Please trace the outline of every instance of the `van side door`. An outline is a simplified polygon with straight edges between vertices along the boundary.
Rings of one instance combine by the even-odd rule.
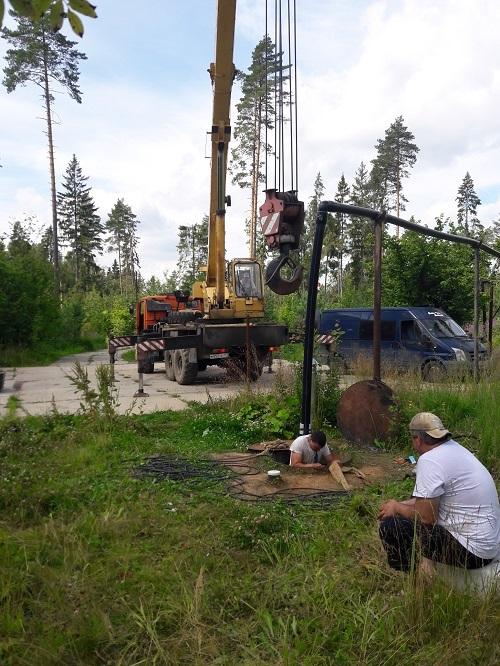
[[[408,370],[420,370],[423,363],[430,353],[430,348],[423,335],[421,327],[415,319],[401,319],[400,326],[401,346],[399,354],[399,361],[401,366]]]

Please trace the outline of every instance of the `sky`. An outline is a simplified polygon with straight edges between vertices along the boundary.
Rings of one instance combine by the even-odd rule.
[[[350,184],[361,161],[368,165],[375,155],[374,145],[397,116],[402,116],[421,151],[403,190],[409,201],[405,213],[432,227],[437,215],[456,217],[456,194],[467,170],[482,201],[478,216],[486,226],[500,217],[500,50],[498,46],[500,2],[493,0],[297,0],[297,88],[299,196],[308,204],[318,171],[326,184],[325,199],[333,199],[342,173]],[[88,59],[81,64],[80,87],[84,95],[81,106],[59,91],[55,96],[56,177],[59,189],[72,154],[76,155],[103,220],[119,197],[125,199],[139,219],[139,255],[143,277],[158,276],[176,267],[177,226],[198,223],[208,211],[210,169],[208,133],[211,125],[211,86],[207,69],[215,54],[215,0],[109,0],[98,2],[97,20],[85,19],[84,39],[74,38]],[[6,234],[14,220],[33,215],[39,228],[50,225],[50,196],[46,137],[39,91],[28,85],[10,94],[0,87],[0,234]],[[234,65],[244,72],[250,63],[252,50],[265,33],[265,0],[237,0]],[[246,256],[244,224],[250,208],[249,192],[227,182],[233,203],[226,216],[226,258]],[[0,39],[0,59],[3,68],[7,43]],[[113,257],[105,254],[98,262],[110,266]],[[239,89],[233,88],[233,105],[239,100]],[[63,33],[73,39],[67,24]]]

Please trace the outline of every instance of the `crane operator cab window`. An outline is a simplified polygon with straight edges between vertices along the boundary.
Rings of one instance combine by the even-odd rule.
[[[249,299],[250,298],[262,298],[262,290],[260,265],[256,263],[246,263],[242,264],[235,264],[234,268],[235,272],[235,292],[237,297]]]

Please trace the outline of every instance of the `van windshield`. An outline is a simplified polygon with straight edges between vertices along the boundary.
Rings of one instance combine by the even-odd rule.
[[[467,337],[466,333],[453,319],[444,317],[437,319],[426,319],[422,320],[423,324],[432,335],[439,338],[458,337]]]

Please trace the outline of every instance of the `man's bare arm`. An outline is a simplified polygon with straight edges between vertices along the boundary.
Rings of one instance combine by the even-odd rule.
[[[398,515],[410,519],[419,519],[423,524],[430,525],[436,524],[437,520],[440,497],[426,499],[422,498],[413,498],[403,502],[399,502],[395,500],[389,500],[382,505],[379,514],[379,519],[385,518]]]
[[[291,451],[291,467],[305,468],[322,469],[324,466],[320,463],[311,463],[307,464],[302,462],[302,454],[297,452]]]

